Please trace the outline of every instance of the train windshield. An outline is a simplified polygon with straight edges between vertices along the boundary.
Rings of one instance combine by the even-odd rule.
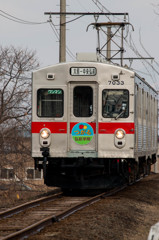
[[[127,118],[129,115],[129,91],[127,90],[112,90],[105,89],[102,93],[102,114],[104,118],[113,118],[118,119],[119,117],[122,118]]]
[[[74,116],[79,117],[88,117],[92,116],[93,112],[93,89],[89,86],[78,86],[74,88],[74,93],[73,106],[73,110]]]
[[[53,117],[58,118],[63,116],[63,100],[64,96],[63,91],[62,89],[39,89],[37,93],[37,115],[40,117]]]

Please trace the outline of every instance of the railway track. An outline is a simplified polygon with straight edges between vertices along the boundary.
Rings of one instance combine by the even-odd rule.
[[[102,198],[112,195],[126,187],[126,185],[121,187],[116,188],[107,192],[102,193],[92,197],[88,196],[83,197],[75,196],[63,196],[62,193],[55,194],[55,195],[39,199],[16,207],[0,213],[0,240],[13,239],[18,239],[25,238],[32,234],[53,223],[59,221],[64,218],[85,207],[93,203],[98,201]]]

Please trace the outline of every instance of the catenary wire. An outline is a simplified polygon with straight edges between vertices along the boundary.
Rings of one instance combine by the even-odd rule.
[[[145,64],[146,62],[149,66],[150,67],[151,67],[153,71],[155,71],[158,75],[159,73],[153,65],[152,67],[152,63],[151,65],[148,61],[144,60],[143,62],[142,60],[142,63],[146,70],[148,72],[152,79],[156,87],[157,87],[156,82],[155,80],[154,82],[154,79],[152,75],[149,71]],[[135,45],[133,46],[127,42],[126,38],[127,38],[129,30],[128,29],[127,27],[127,33],[125,37],[124,36],[124,40],[128,45],[133,52],[138,56],[142,57],[138,50],[137,49]],[[96,4],[96,5],[98,8],[99,9],[103,12],[104,9],[110,13],[110,11],[102,4],[101,3],[99,0],[92,0],[93,3]],[[150,56],[146,50],[142,45],[141,42],[140,43],[142,47],[148,55],[149,56]],[[154,63],[155,62],[158,67],[159,65],[154,59]],[[108,17],[107,18],[111,21]]]
[[[86,11],[88,10],[83,6],[84,5],[80,2],[82,1],[76,0],[77,3]]]
[[[63,25],[73,22],[79,19],[84,16],[84,15],[85,14],[81,15],[78,17],[63,23],[61,24]],[[60,26],[60,24],[55,24],[57,25],[53,25],[56,26]]]
[[[92,1],[98,8],[102,13],[104,8],[105,10],[110,13],[110,11],[107,9],[98,0],[92,0]],[[109,19],[110,23],[111,21],[110,18],[108,16],[106,16]],[[98,5],[98,4],[100,4]],[[99,6],[100,5],[100,6]]]
[[[32,22],[28,21],[15,17],[12,15],[5,12],[1,10],[0,11],[1,12],[0,15],[1,16],[9,20],[13,21],[17,23],[31,25],[35,25],[48,23],[48,21],[46,22]],[[73,59],[75,58],[75,57],[68,47],[65,47],[68,49],[66,50],[68,55]],[[57,30],[52,27],[55,25],[51,24],[53,25],[50,24],[51,27],[58,40],[59,40],[59,36],[57,32],[55,31]],[[77,19],[74,20],[68,21],[70,22],[74,21]],[[77,18],[78,19],[79,18],[83,16],[81,16]]]
[[[59,42],[60,37],[59,39],[59,34],[56,28],[55,27],[55,26],[52,21],[51,19],[49,22],[51,27],[53,31],[56,36],[56,37]],[[66,47],[66,51],[67,53],[71,58],[73,61],[75,58],[75,56],[74,55],[68,47],[67,45]]]
[[[159,71],[157,71],[155,67],[150,63],[146,60],[142,60],[142,63],[147,72],[149,72],[151,75],[152,80],[155,85],[157,89],[159,89],[158,86],[157,82],[155,81],[152,75],[148,69],[146,65],[146,64],[158,75],[159,75]],[[142,58],[142,56],[137,49],[135,45],[131,36],[131,33],[130,35],[130,42],[129,47],[133,50],[136,55],[137,56]]]
[[[14,16],[9,14],[2,10],[0,10],[1,14],[0,15],[5,18],[12,21],[22,24],[26,24],[33,25],[44,24],[48,22],[34,22],[28,21],[15,17]]]

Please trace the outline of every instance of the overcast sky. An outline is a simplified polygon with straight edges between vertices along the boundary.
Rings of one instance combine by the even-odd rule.
[[[38,59],[40,60],[41,67],[58,63],[59,59],[59,45],[57,37],[54,32],[54,28],[47,22],[49,16],[44,15],[44,12],[59,11],[60,0],[13,0],[15,1],[7,0],[0,0],[0,42],[2,46],[7,46],[11,45],[36,50]],[[159,11],[155,5],[159,4],[159,1],[155,0],[108,0],[66,0],[67,4],[67,11],[76,12],[80,11],[85,12],[99,12],[98,8],[94,2],[97,2],[100,7],[99,2],[107,9],[112,12],[129,12],[129,21],[134,27],[135,31],[132,33],[129,27],[129,31],[138,50],[145,57],[147,56],[139,43],[139,30],[141,33],[141,37],[143,45],[153,58],[154,56],[157,61],[159,60],[158,54],[159,50],[158,44],[159,40],[159,17],[155,14],[154,10]],[[67,57],[67,61],[73,61],[76,54],[76,52],[95,52],[97,44],[96,32],[91,26],[88,32],[86,32],[87,26],[94,21],[93,16],[86,16],[68,24],[67,25],[67,46],[71,53]],[[15,17],[27,21],[40,23],[45,22],[47,23],[34,25],[30,24],[23,24],[15,22],[13,18],[10,21],[11,16],[4,14],[6,13]],[[57,30],[59,29],[59,16],[52,16],[52,20],[55,25]],[[139,67],[138,63],[133,62],[133,67],[146,72],[143,66]],[[130,57],[132,54],[131,50],[125,46],[127,51],[125,56]],[[101,18],[97,21],[108,21],[107,17]],[[111,18],[111,20],[118,21],[123,21],[122,17],[119,18],[121,19]],[[67,22],[75,18],[75,16],[67,18]],[[127,40],[129,41],[129,34]]]

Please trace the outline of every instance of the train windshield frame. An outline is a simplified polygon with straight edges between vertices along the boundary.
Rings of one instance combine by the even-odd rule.
[[[37,113],[38,117],[49,117],[58,118],[63,117],[64,113],[64,91],[61,89],[56,89],[53,88],[49,89],[38,89],[37,94]]]
[[[113,118],[118,119],[119,117],[122,118],[128,118],[129,116],[129,91],[126,89],[104,89],[102,92],[102,116],[105,118]]]

